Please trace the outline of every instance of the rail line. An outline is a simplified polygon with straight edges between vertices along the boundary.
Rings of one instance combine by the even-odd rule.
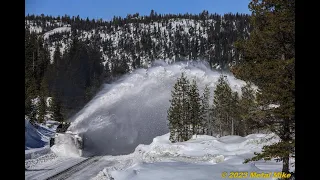
[[[47,180],[64,180],[71,176],[73,174],[81,170],[89,165],[94,163],[98,161],[99,161],[102,156],[92,156],[94,157],[90,157],[62,171],[46,179]]]

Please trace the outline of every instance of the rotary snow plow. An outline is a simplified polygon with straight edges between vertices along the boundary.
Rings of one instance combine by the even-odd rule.
[[[59,124],[56,130],[55,136],[50,139],[50,147],[52,147],[54,145],[64,145],[69,147],[76,151],[78,151],[77,154],[79,154],[81,157],[83,153],[82,153],[84,145],[83,140],[83,135],[81,134],[74,133],[70,131],[68,131],[68,129],[70,125],[70,123],[69,123],[64,122]]]

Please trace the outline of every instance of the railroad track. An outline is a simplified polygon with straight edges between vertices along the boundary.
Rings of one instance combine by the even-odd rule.
[[[90,165],[98,161],[99,161],[102,156],[95,156],[85,159],[85,160],[78,163],[73,166],[66,169],[46,179],[47,180],[64,180],[71,176],[73,174],[81,170],[89,165]]]

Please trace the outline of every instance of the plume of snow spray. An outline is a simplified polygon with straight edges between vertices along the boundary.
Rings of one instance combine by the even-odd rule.
[[[211,89],[211,100],[215,85],[220,75],[220,71],[213,71],[204,63],[199,62],[191,63],[176,63],[169,66],[162,61],[155,61],[156,65],[148,69],[136,69],[133,73],[125,75],[119,80],[111,84],[105,84],[103,89],[79,112],[72,118],[72,122],[69,130],[78,133],[83,134],[85,138],[84,140],[85,150],[94,154],[107,154],[112,155],[127,154],[133,152],[136,146],[140,144],[147,144],[151,143],[154,137],[168,133],[167,120],[167,111],[170,105],[169,101],[171,98],[171,91],[177,79],[183,71],[189,80],[196,78],[200,94],[207,83]],[[236,79],[231,74],[224,74],[226,75],[232,89],[240,93],[241,87],[246,83]]]

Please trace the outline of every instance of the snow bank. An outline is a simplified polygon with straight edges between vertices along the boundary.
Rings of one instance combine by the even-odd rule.
[[[137,164],[123,171],[115,171],[111,173],[110,179],[123,180],[121,179],[130,180],[161,180],[165,179],[184,180],[188,179],[189,180],[209,180],[211,179],[218,180],[227,179],[221,177],[222,172],[227,172],[238,171],[234,166],[229,166],[225,164],[219,166],[215,166],[207,164],[199,164],[180,162],[157,162],[155,163],[147,163]],[[241,169],[241,171],[245,171],[250,172],[248,171],[263,172],[254,166],[247,165],[243,165],[246,167]],[[95,180],[100,179],[109,179],[101,176],[94,178]],[[250,179],[260,179],[258,178],[247,178]],[[262,178],[265,179],[269,178]]]
[[[226,136],[219,138],[203,135],[194,136],[189,140],[185,142],[171,143],[169,140],[169,133],[155,138],[150,145],[139,145],[132,154],[122,156],[104,157],[109,160],[118,161],[115,166],[106,168],[102,171],[93,179],[97,180],[106,179],[115,179],[119,180],[126,179],[138,180],[149,179],[213,179],[217,180],[222,179],[226,179],[221,177],[221,172],[248,172],[250,176],[251,172],[263,173],[278,172],[282,170],[282,163],[274,161],[259,161],[251,163],[243,164],[243,161],[247,158],[253,157],[253,152],[261,152],[262,147],[279,141],[279,137],[274,134],[252,134],[245,137],[235,136]],[[263,179],[273,179],[271,177]],[[256,179],[251,176],[250,179]]]
[[[56,158],[57,158],[57,155],[51,152],[48,152],[44,154],[39,156],[34,156],[25,160],[25,168],[29,168],[33,167],[38,164],[40,164],[46,162],[47,162]],[[46,148],[49,149],[50,151],[50,148]]]
[[[265,135],[261,134],[256,134],[245,137],[235,136],[226,136],[219,138],[203,135],[194,136],[189,141],[183,142],[171,143],[169,140],[169,133],[162,136],[156,137],[150,145],[139,145],[136,149],[134,153],[140,156],[143,162],[157,162],[171,160],[173,159],[181,161],[190,162],[209,162],[214,164],[216,163],[223,162],[227,156],[235,156],[241,154],[253,154],[253,152],[260,152],[262,145],[271,144],[276,142],[280,139],[274,134],[269,134]]]
[[[25,150],[25,160],[30,159],[34,159],[46,154],[50,153],[51,151],[49,146],[47,144],[46,146],[39,148],[37,148]]]
[[[49,144],[50,137],[47,136],[41,133],[49,133],[49,129],[48,131],[46,130],[42,127],[39,129],[41,129],[40,131],[32,125],[29,121],[30,120],[25,119],[25,130],[26,128],[25,137],[25,150],[33,148],[39,148],[44,147],[44,146]]]
[[[25,122],[25,131],[26,129],[25,136],[25,160],[34,159],[52,152],[51,151],[49,144],[50,142],[50,138],[54,136],[55,134],[55,129],[51,129],[46,126],[46,125],[35,123],[34,125],[30,123],[28,119],[26,117]]]
[[[55,134],[55,129],[51,128],[49,128],[45,125],[40,124],[36,124],[36,127],[39,132],[44,135],[48,137],[53,137]]]

